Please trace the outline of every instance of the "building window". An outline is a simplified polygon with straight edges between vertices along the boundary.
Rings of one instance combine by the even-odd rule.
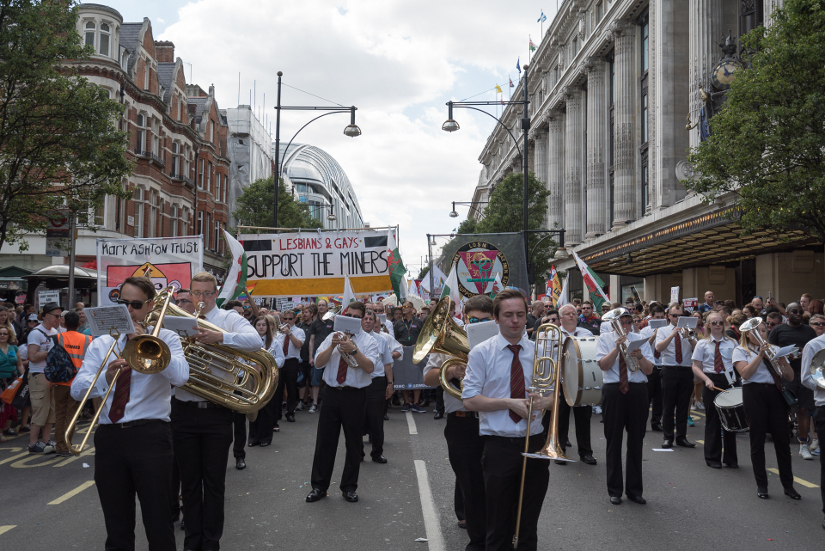
[[[151,67],[148,59],[144,57],[144,90],[148,90],[150,81],[150,73]]]
[[[222,200],[225,204],[227,201],[227,196],[228,180],[228,176],[224,175],[224,179],[223,194]]]
[[[142,188],[138,187],[135,194],[135,219],[134,236],[140,238],[144,237],[143,230],[144,208],[144,191]]]
[[[102,23],[100,26],[100,36],[99,51],[100,55],[108,57],[110,55],[109,51],[110,41],[110,28],[108,24]]]
[[[93,218],[93,222],[94,226],[100,227],[104,227],[105,223],[106,199],[105,197],[103,203],[95,209]]]
[[[170,219],[171,226],[171,234],[170,232],[171,237],[178,237],[178,228],[179,210],[177,205],[171,205],[171,221]]]
[[[599,2],[596,6],[596,13],[597,21],[601,21],[604,11],[604,4],[603,2]]]
[[[181,174],[180,168],[179,155],[179,144],[176,142],[172,142],[172,161],[171,174],[173,177]]]
[[[219,221],[215,221],[214,226],[214,239],[213,248],[217,251],[219,248],[220,239],[219,241],[220,234],[220,223]]]
[[[95,35],[96,27],[95,23],[90,21],[85,24],[85,40],[84,42],[86,46],[90,46],[94,49],[95,43]]]
[[[643,164],[642,167],[642,204],[645,209],[649,204],[649,171],[647,151],[646,151],[642,159]]]
[[[135,153],[139,155],[143,155],[146,149],[145,130],[146,119],[145,114],[139,113],[137,117],[136,126],[136,140]]]
[[[199,189],[203,189],[203,181],[204,175],[203,177],[205,159],[200,159],[199,167],[198,184]]]
[[[202,236],[203,232],[203,212],[199,210],[197,219],[198,221],[198,225],[197,234]]]

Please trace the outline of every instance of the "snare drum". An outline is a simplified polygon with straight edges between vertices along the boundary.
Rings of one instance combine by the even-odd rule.
[[[714,404],[718,411],[722,426],[726,431],[733,432],[744,432],[748,430],[748,422],[745,414],[743,402],[743,393],[742,388],[738,387],[727,389],[727,392],[720,392],[714,400]]]
[[[603,374],[596,360],[596,353],[597,337],[570,337],[565,340],[563,351],[563,388],[566,401],[571,407],[600,405],[602,397]]]

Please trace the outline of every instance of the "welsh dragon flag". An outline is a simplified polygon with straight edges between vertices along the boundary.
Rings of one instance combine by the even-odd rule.
[[[591,302],[592,300],[595,312],[601,312],[601,305],[605,302],[610,302],[602,287],[604,283],[595,272],[586,265],[579,257],[574,250],[573,255],[580,270],[583,278],[583,281],[588,290],[590,297]]]
[[[247,256],[242,245],[226,231],[224,229],[224,237],[228,245],[233,257],[232,265],[224,283],[216,300],[216,305],[220,308],[224,302],[238,298],[241,294],[247,292]]]
[[[388,262],[390,266],[390,279],[393,291],[398,299],[402,300],[402,283],[406,270],[402,262],[400,252],[396,241],[394,232],[390,230],[388,233]]]

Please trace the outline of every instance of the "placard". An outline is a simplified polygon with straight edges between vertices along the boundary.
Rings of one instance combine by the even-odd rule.
[[[51,302],[60,303],[60,290],[39,290],[38,293],[38,299],[39,307],[42,308],[47,303]]]
[[[699,303],[698,298],[687,298],[682,300],[683,307],[683,311],[688,314],[692,314],[698,310],[698,305]]]
[[[396,390],[407,390],[433,388],[424,384],[423,379],[423,371],[421,367],[428,361],[428,355],[419,366],[414,364],[412,360],[414,349],[411,345],[403,347],[403,356],[393,362],[393,388]]]
[[[110,335],[112,329],[116,330],[120,335],[131,334],[135,333],[135,328],[127,307],[126,305],[121,305],[87,308],[84,309],[91,334],[95,336]]]
[[[673,286],[675,287],[671,287],[670,299],[670,303],[677,302],[679,301],[679,295],[680,287],[678,286]]]

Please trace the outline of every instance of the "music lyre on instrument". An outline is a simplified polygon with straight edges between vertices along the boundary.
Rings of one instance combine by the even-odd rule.
[[[413,362],[418,364],[431,352],[441,353],[450,356],[440,367],[439,378],[442,387],[446,393],[456,399],[461,400],[461,389],[454,386],[446,377],[449,367],[457,364],[466,365],[470,349],[467,334],[449,315],[451,303],[451,299],[447,295],[439,301],[426,321],[416,342],[413,354]]]

